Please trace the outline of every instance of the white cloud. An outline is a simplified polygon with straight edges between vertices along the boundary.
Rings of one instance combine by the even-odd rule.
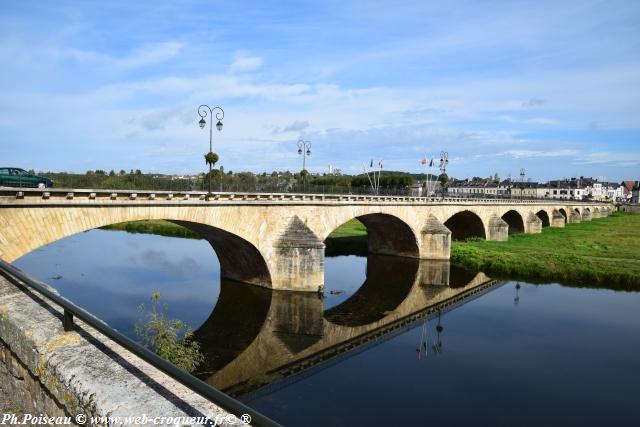
[[[244,72],[254,70],[261,67],[263,63],[263,59],[259,57],[255,56],[249,56],[237,55],[234,61],[230,66],[230,71],[233,73],[240,72]]]
[[[628,153],[630,152],[622,153],[600,152],[595,152],[579,157],[578,162],[591,165],[602,165],[609,164],[621,166],[631,166],[640,167],[640,154],[636,153]]]
[[[527,150],[506,150],[503,154],[511,156],[515,158],[524,158],[547,157],[567,157],[574,156],[578,154],[578,150],[568,149],[563,149],[559,150],[551,151]]]
[[[174,58],[179,55],[183,48],[183,44],[178,42],[164,42],[162,43],[147,44],[134,49],[125,55],[118,57],[109,55],[99,52],[68,47],[50,50],[55,57],[59,57],[63,59],[71,59],[78,62],[91,63],[104,67],[111,67],[115,69],[132,69],[157,64]]]

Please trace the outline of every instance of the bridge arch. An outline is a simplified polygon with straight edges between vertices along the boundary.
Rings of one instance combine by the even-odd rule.
[[[485,227],[481,218],[476,213],[467,210],[456,213],[447,219],[444,224],[451,232],[451,236],[452,240],[463,240],[472,237],[478,237],[486,239]]]
[[[549,215],[546,210],[542,209],[537,212],[536,215],[542,222],[542,227],[549,227],[550,225],[550,219]]]
[[[273,290],[254,286],[239,286],[231,281],[222,279],[220,285],[220,293],[216,304],[209,316],[193,333],[193,337],[200,345],[200,350],[205,356],[203,363],[198,368],[199,372],[217,372],[230,363],[250,345],[259,334],[267,319],[271,305]],[[243,305],[243,310],[238,310],[239,303]]]
[[[401,304],[408,296],[415,284],[420,261],[414,258],[391,257],[376,255],[370,255],[367,260],[366,280],[354,294],[342,303],[325,311],[324,318],[333,324],[343,326],[356,327],[370,324],[384,318]]]
[[[42,207],[16,210],[11,230],[0,229],[0,244],[7,237],[6,244],[1,245],[0,256],[6,261],[11,262],[41,247],[78,233],[118,223],[146,220],[166,220],[186,227],[206,239],[212,246],[220,262],[221,276],[228,279],[268,287],[272,285],[271,273],[266,260],[261,251],[253,244],[250,227],[232,217],[206,212],[195,214],[190,210],[179,207],[172,208],[156,207],[151,208],[135,207],[82,207],[71,209],[63,207]]]
[[[366,228],[367,232],[367,253],[386,255],[410,257],[415,258],[419,258],[419,250],[418,241],[414,232],[410,226],[404,221],[398,217],[390,214],[382,213],[365,213],[348,219],[339,226],[327,233],[326,240],[329,234],[347,223],[354,218],[361,222]]]
[[[241,237],[220,228],[209,225],[177,220],[169,221],[182,226],[200,235],[209,242],[216,254],[220,263],[221,276],[222,278],[271,288],[271,279],[269,269],[260,251],[251,243]]]
[[[564,208],[560,208],[559,207],[558,212],[563,215],[565,224],[568,222],[568,216],[567,212]]]
[[[502,219],[509,225],[508,232],[510,234],[524,233],[525,229],[524,222],[522,216],[515,210],[510,210],[502,215]]]

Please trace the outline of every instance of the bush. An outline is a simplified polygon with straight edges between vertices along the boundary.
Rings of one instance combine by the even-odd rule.
[[[151,297],[151,311],[146,311],[143,303],[138,307],[142,317],[135,326],[135,331],[143,345],[153,351],[161,357],[171,362],[178,367],[189,372],[194,372],[204,360],[204,356],[200,351],[200,346],[198,342],[192,339],[193,331],[183,322],[176,319],[168,319],[166,313],[168,308],[166,304],[160,306],[160,292],[154,292]]]

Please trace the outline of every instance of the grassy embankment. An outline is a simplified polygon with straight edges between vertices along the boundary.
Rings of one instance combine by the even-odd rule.
[[[367,229],[360,221],[354,218],[333,231],[328,237],[325,242],[326,247],[325,251],[327,256],[348,255],[367,255],[368,251],[367,236]]]
[[[577,224],[567,224],[565,228],[545,228],[541,234],[527,234],[511,235],[506,243],[473,239],[463,242],[454,242],[451,253],[451,261],[465,267],[482,270],[495,276],[517,277],[531,281],[551,281],[588,286],[603,286],[616,289],[640,289],[640,214],[615,213],[611,216]]]
[[[182,226],[163,220],[148,220],[144,221],[138,221],[119,223],[101,227],[101,229],[108,230],[113,230],[126,231],[131,233],[152,234],[173,237],[199,239],[203,239],[200,235]]]

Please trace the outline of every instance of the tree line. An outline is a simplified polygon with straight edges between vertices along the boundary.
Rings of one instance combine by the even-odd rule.
[[[286,192],[311,191],[341,193],[366,193],[371,191],[371,182],[373,175],[360,174],[356,175],[340,174],[304,174],[304,172],[278,171],[258,173],[225,171],[221,168],[212,170],[211,175],[213,191],[241,191]],[[46,176],[53,180],[55,187],[76,188],[189,191],[206,190],[208,183],[208,172],[189,176],[175,176],[142,172],[140,169],[125,171],[124,169],[107,171],[99,169],[89,170],[85,173],[51,172],[39,172],[38,174]],[[413,184],[426,179],[426,175],[392,171],[382,171],[379,180],[381,192],[407,193]]]

